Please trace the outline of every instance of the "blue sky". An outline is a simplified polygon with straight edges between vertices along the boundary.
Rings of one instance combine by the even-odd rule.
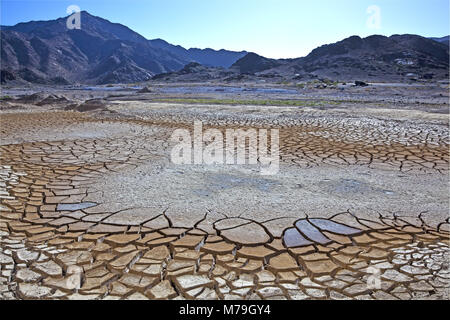
[[[252,51],[265,56],[275,58],[303,57],[317,46],[338,41],[352,35],[367,36],[373,34],[387,35],[408,33],[441,37],[450,33],[449,18],[449,0],[279,0],[89,0],[1,0],[1,25],[9,25],[32,20],[47,20],[65,16],[68,5],[76,5],[90,13],[127,26],[149,39],[161,38],[171,43],[181,45],[187,48],[192,47]],[[367,9],[374,4],[379,8],[379,15],[374,11],[368,14]]]

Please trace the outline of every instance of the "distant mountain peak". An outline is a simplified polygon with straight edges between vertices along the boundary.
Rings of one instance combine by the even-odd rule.
[[[1,28],[1,39],[2,75],[9,75],[1,78],[5,81],[11,79],[42,83],[65,83],[76,82],[97,83],[132,82],[148,80],[152,75],[179,70],[192,61],[212,66],[227,67],[246,54],[223,50],[219,51],[209,50],[187,50],[180,46],[172,45],[163,39],[148,40],[136,32],[125,26],[94,15],[84,10],[80,12],[81,16],[81,29],[69,30],[66,25],[67,17],[46,21],[31,21]]]
[[[446,36],[442,37],[437,37],[429,38],[429,39],[439,42],[448,46],[450,45],[450,36]]]
[[[237,79],[257,77],[291,79],[315,78],[319,77],[350,80],[355,78],[362,79],[448,78],[449,56],[449,37],[435,38],[426,38],[416,35],[395,35],[388,37],[381,35],[373,35],[363,38],[355,35],[334,43],[321,46],[315,49],[306,57],[295,59],[269,59],[254,53],[221,50],[192,48],[186,49],[178,45],[173,45],[162,39],[149,40],[121,23],[114,23],[85,11],[81,11],[81,29],[69,30],[66,25],[66,17],[47,21],[34,21],[1,27],[1,81],[23,81],[50,84],[85,83],[108,83],[145,81],[157,75],[163,75],[164,80],[170,73],[181,79],[195,79],[196,75],[205,80],[223,76],[227,79]]]
[[[287,60],[279,60],[269,59],[253,53],[248,54],[234,63],[232,67],[238,69],[241,73],[254,74],[265,77],[280,78],[305,79],[312,78],[328,78],[345,80],[360,79],[389,79],[393,80],[416,79],[447,78],[449,65],[449,46],[442,44],[446,39],[435,41],[417,35],[405,34],[392,36],[374,35],[363,38],[356,36],[351,36],[335,43],[321,46],[313,50],[310,54],[303,58]]]
[[[280,61],[263,57],[255,53],[247,53],[246,55],[237,61],[232,65],[233,68],[237,68],[241,73],[245,73],[252,74],[282,65]]]

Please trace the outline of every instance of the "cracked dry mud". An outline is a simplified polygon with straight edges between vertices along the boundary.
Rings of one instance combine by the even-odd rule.
[[[184,119],[154,112],[147,117],[136,117],[140,109],[127,108],[121,103],[110,108],[124,112],[120,117],[111,117],[102,113],[84,114],[75,112],[5,113],[0,116],[2,134],[0,180],[1,219],[0,224],[0,298],[5,299],[417,299],[449,299],[448,136],[448,128],[439,123],[403,123],[372,118],[316,116],[312,111],[310,117],[278,117],[275,127],[280,128],[281,164],[279,177],[262,177],[254,168],[175,166],[169,162],[170,147],[169,138],[174,128],[191,126],[190,119],[197,110],[187,108]],[[265,118],[257,116],[248,120],[239,115],[204,118],[205,123],[218,128],[264,126]]]

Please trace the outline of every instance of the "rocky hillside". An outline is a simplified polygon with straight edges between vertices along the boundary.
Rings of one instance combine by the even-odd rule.
[[[260,63],[261,58],[256,57],[246,63],[251,66],[252,62],[259,67],[252,70],[258,74],[267,75],[294,76],[298,78],[307,77],[324,77],[341,80],[358,78],[367,79],[383,79],[387,80],[425,78],[447,78],[449,65],[449,47],[442,43],[416,35],[396,35],[389,37],[376,35],[365,38],[353,36],[336,43],[322,46],[314,50],[306,57],[284,62],[278,66],[272,67]]]
[[[266,58],[261,56],[254,53],[248,53],[247,55],[235,62],[232,66],[232,68],[244,74],[253,74],[265,70],[269,69],[276,68],[284,64],[281,60],[271,59]]]
[[[207,64],[213,66],[228,66],[247,53],[240,53],[223,50],[219,51],[194,49],[187,50],[181,47],[176,47],[165,42],[166,46],[161,45],[162,40],[149,41],[127,27],[89,14],[83,10],[81,14],[81,30],[69,30],[66,26],[66,17],[49,21],[36,21],[1,27],[1,78],[2,82],[14,80],[48,84],[85,83],[94,83],[98,84],[111,83],[145,81],[157,74],[180,70],[187,64],[193,61]]]
[[[176,46],[169,43],[161,39],[157,39],[153,40],[150,40],[151,45],[158,48],[165,50],[173,54],[186,60],[198,63],[208,67],[217,67],[228,68],[239,59],[245,56],[248,53],[245,51],[236,52],[222,49],[223,50],[214,50],[209,48],[205,49],[201,49],[195,48],[186,49],[181,46]]]
[[[234,63],[227,71],[217,68],[208,68],[200,66],[191,66],[181,72],[170,73],[155,77],[154,80],[161,80],[174,82],[181,81],[201,81],[205,80],[230,81],[250,81],[259,80],[280,82],[281,81],[300,81],[314,79],[348,81],[362,80],[367,81],[411,81],[423,79],[428,80],[435,79],[440,80],[448,78],[449,58],[449,48],[445,43],[445,39],[434,40],[415,35],[396,35],[389,37],[375,35],[364,38],[353,36],[336,43],[322,46],[314,50],[307,57],[295,59],[269,59],[253,53],[249,53]]]
[[[141,82],[151,79],[177,81],[199,81],[211,79],[230,81],[258,78],[281,80],[324,78],[339,80],[379,80],[388,81],[426,79],[448,79],[449,57],[448,37],[430,39],[415,35],[396,35],[389,37],[376,35],[365,38],[353,36],[333,44],[324,45],[314,50],[306,57],[295,59],[269,59],[253,53],[206,49],[188,49],[173,45],[161,39],[149,40],[125,26],[89,14],[83,10],[81,14],[81,30],[69,30],[66,26],[66,18],[47,21],[36,21],[1,27],[1,82],[27,82],[49,84],[88,83],[96,84]]]
[[[445,36],[443,37],[433,38],[429,38],[431,39],[438,42],[442,43],[448,46],[450,45],[450,36]]]
[[[196,82],[203,81],[220,80],[224,80],[235,75],[234,71],[220,67],[211,67],[205,66],[195,62],[191,62],[182,69],[176,72],[164,73],[156,75],[151,79],[155,81],[174,82]]]

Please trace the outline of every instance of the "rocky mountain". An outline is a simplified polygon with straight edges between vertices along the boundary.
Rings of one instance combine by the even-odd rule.
[[[165,50],[179,57],[181,57],[188,61],[199,63],[205,66],[212,67],[219,67],[228,68],[235,62],[239,59],[245,56],[247,53],[246,51],[242,51],[238,52],[225,50],[214,50],[209,48],[203,49],[194,48],[186,49],[181,46],[176,46],[169,43],[164,40],[160,39],[150,40],[151,45],[158,48]]]
[[[356,78],[367,79],[384,79],[389,80],[423,78],[448,78],[449,58],[449,47],[442,43],[416,35],[396,35],[389,37],[375,35],[364,38],[353,36],[333,44],[325,45],[315,49],[306,57],[297,59],[272,61],[258,56],[249,54],[236,62],[234,66],[245,64],[247,71],[254,73],[259,76],[294,77],[298,79],[306,78],[323,77],[332,79],[349,80]]]
[[[251,80],[262,75],[257,72],[280,66],[286,63],[281,60],[271,59],[260,56],[254,53],[248,53],[233,64],[229,68],[217,67],[213,67],[196,63],[190,63],[181,70],[175,72],[163,73],[155,76],[151,79],[155,81],[176,82],[187,82],[210,81],[215,80],[229,82]]]
[[[97,84],[145,81],[157,74],[180,70],[187,64],[194,61],[214,66],[228,66],[247,53],[232,52],[224,50],[216,51],[209,49],[202,50],[198,49],[187,50],[179,46],[174,46],[162,40],[148,40],[127,27],[92,15],[84,11],[81,14],[81,29],[68,30],[66,26],[66,17],[49,21],[33,21],[12,26],[1,26],[1,78],[2,82],[14,80],[48,84],[87,83],[93,83]]]
[[[435,38],[437,37],[431,38],[429,39],[431,39],[438,42],[442,43],[448,46],[450,45],[450,36],[443,36],[445,37]]]
[[[241,73],[246,74],[253,74],[265,70],[269,69],[276,68],[284,64],[281,60],[271,59],[263,57],[254,53],[249,53],[237,61],[232,65],[232,68],[235,69]]]
[[[196,82],[200,81],[223,80],[236,74],[229,69],[224,68],[220,67],[211,67],[199,64],[195,62],[191,62],[182,69],[176,72],[164,73],[156,75],[151,79],[155,81],[176,82]]]
[[[151,79],[169,81],[201,81],[215,79],[227,81],[238,81],[259,78],[279,80],[297,80],[319,78],[342,80],[383,80],[387,81],[425,79],[448,79],[449,57],[448,37],[430,39],[415,35],[396,35],[389,37],[375,35],[364,38],[353,36],[333,44],[325,45],[315,49],[306,57],[295,59],[269,59],[253,53],[206,49],[186,49],[180,46],[173,45],[161,39],[149,40],[125,26],[89,14],[83,10],[81,14],[81,29],[69,30],[66,26],[66,18],[47,21],[34,21],[1,27],[1,82],[15,81],[50,84],[87,83],[95,84],[140,82]]]

